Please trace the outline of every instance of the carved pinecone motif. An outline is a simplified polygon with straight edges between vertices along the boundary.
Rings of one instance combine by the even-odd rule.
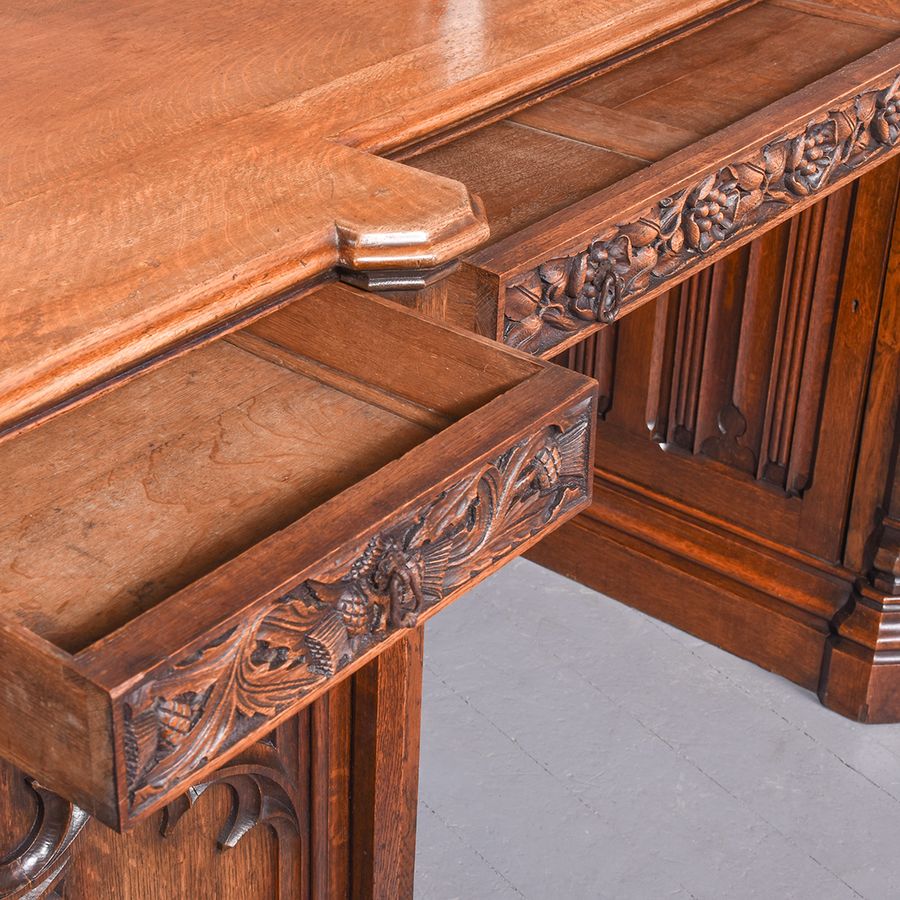
[[[514,441],[493,461],[483,461],[412,509],[393,527],[322,562],[316,574],[258,609],[239,627],[232,628],[162,672],[152,672],[122,700],[130,817],[145,811],[175,785],[187,784],[193,773],[324,683],[390,633],[416,625],[424,613],[541,531],[561,510],[588,500],[589,430],[593,423],[591,398],[581,396],[570,409],[558,411],[557,422]]]
[[[311,658],[311,670],[326,677],[331,677],[339,670],[349,657],[352,650],[350,642],[353,638],[349,633],[344,622],[340,616],[333,614],[326,616],[306,637],[306,642]]]
[[[561,473],[562,462],[558,446],[550,448],[544,448],[536,455],[534,464],[538,486],[542,489],[547,490],[554,486],[559,480]]]
[[[583,435],[588,426],[586,422],[584,425],[565,433],[556,434],[554,439],[536,453],[530,467],[533,478],[534,487],[537,491],[546,492],[558,489],[577,482],[589,464],[587,446]]]
[[[366,595],[356,584],[351,584],[343,591],[337,603],[336,608],[342,619],[349,635],[353,637],[358,637],[371,631],[373,626],[373,609],[369,599]]]
[[[193,729],[202,714],[204,705],[207,699],[209,691],[202,693],[188,692],[168,700],[160,701],[157,705],[157,719],[159,723],[159,741],[172,746],[177,746],[181,739]]]
[[[129,706],[125,706],[126,722],[124,741],[124,755],[127,778],[130,785],[136,783],[142,774],[154,764],[159,748],[159,726],[155,708],[152,706],[135,715]]]

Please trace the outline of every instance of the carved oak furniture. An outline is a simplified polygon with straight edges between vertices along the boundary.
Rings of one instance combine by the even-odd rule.
[[[35,839],[45,853],[53,834],[61,854],[86,813],[115,829],[128,829],[161,810],[166,834],[212,783],[231,785],[237,800],[220,842],[236,843],[248,826],[272,817],[307,841],[299,792],[298,752],[285,751],[280,735],[267,747],[270,731],[408,634],[461,592],[579,509],[589,498],[595,387],[586,377],[531,360],[342,287],[325,288],[224,338],[192,350],[0,443],[3,470],[16,476],[4,485],[2,746],[4,756],[37,780],[31,786],[42,806]],[[380,755],[406,755],[405,734],[393,746],[379,726],[367,742],[384,740]],[[74,802],[61,821],[48,788]],[[354,716],[366,715],[363,689],[356,687]],[[253,760],[261,753],[275,758],[261,768]]]
[[[896,254],[886,263],[896,199],[900,15],[864,0],[836,5],[800,0],[610,0],[510,3],[348,2],[37,3],[1,11],[6,129],[0,161],[0,819],[0,897],[411,897],[423,623],[451,600],[522,551],[637,602],[666,592],[674,606],[657,612],[795,677],[794,658],[814,669],[830,640],[828,703],[856,715],[859,696],[893,697],[890,619],[897,590],[897,496],[889,493],[897,405]],[[780,431],[758,443],[748,398],[762,397],[747,359],[769,340],[786,361],[772,381]],[[729,593],[719,570],[741,585],[742,565],[773,584]],[[718,482],[706,507],[690,493],[711,462]],[[752,623],[766,652],[731,639],[736,621]],[[729,602],[679,599],[686,578]],[[850,597],[851,571],[863,574],[879,570]],[[698,361],[713,334],[706,377]]]

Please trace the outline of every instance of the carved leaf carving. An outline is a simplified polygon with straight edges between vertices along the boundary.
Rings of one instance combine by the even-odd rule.
[[[5,857],[0,857],[0,898],[15,898],[19,900],[35,900],[48,894],[63,876],[69,861],[68,852],[71,845],[89,820],[88,814],[35,782],[28,781],[37,801],[37,813],[31,829],[20,845]]]
[[[296,797],[296,784],[288,774],[276,748],[258,744],[254,748],[254,758],[245,761],[241,758],[219,770],[207,780],[194,785],[163,809],[160,831],[163,837],[168,837],[204,794],[214,785],[225,785],[231,790],[232,798],[230,813],[218,838],[218,847],[223,850],[235,847],[246,834],[259,825],[269,826],[284,840],[301,837],[301,826]]]
[[[597,236],[587,247],[567,256],[553,259],[509,282],[505,297],[504,341],[513,347],[539,354],[547,352],[578,330],[614,321],[624,305],[638,301],[644,294],[703,265],[705,257],[836,182],[851,176],[855,168],[893,150],[900,141],[900,74],[885,89],[865,92],[808,124],[802,132],[783,137],[707,175],[692,188],[664,198],[629,221]]]

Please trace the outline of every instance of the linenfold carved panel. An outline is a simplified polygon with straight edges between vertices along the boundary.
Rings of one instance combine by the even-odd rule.
[[[589,337],[566,352],[565,365],[600,379],[604,417],[610,424],[673,451],[710,459],[777,489],[791,497],[801,497],[813,481],[822,405],[838,307],[838,290],[853,209],[854,186],[850,185],[797,215],[752,244],[722,258],[660,297],[655,304]]]
[[[415,625],[423,612],[462,588],[588,496],[591,399],[578,402],[553,424],[514,444],[494,460],[472,470],[465,477],[356,546],[350,546],[305,580],[243,621],[173,665],[153,671],[123,699],[126,775],[131,816],[137,814],[174,789],[186,785],[195,771],[293,705],[390,634]]]
[[[505,298],[504,341],[509,345],[538,354],[544,354],[582,328],[615,321],[622,308],[669,281],[674,282],[703,264],[706,257],[796,205],[849,177],[862,165],[893,150],[900,140],[900,76],[882,90],[866,92],[809,124],[802,132],[781,138],[705,176],[698,184],[665,198],[630,221],[615,226],[597,236],[588,247],[567,256],[552,259],[508,283]]]

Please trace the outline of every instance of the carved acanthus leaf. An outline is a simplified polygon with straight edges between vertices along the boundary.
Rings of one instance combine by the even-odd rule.
[[[34,823],[23,841],[5,857],[0,857],[0,898],[12,900],[36,900],[47,895],[61,879],[69,862],[68,850],[90,818],[87,813],[33,781],[28,782],[37,802],[37,811]]]
[[[254,748],[254,759],[245,761],[241,758],[217,771],[207,780],[194,785],[162,809],[161,836],[168,837],[204,794],[214,785],[226,785],[231,791],[231,807],[229,815],[218,838],[218,847],[223,850],[235,847],[246,834],[259,825],[271,827],[283,841],[301,836],[301,827],[296,798],[296,783],[287,773],[276,748],[257,744]],[[267,755],[263,761],[257,758],[263,751]]]

